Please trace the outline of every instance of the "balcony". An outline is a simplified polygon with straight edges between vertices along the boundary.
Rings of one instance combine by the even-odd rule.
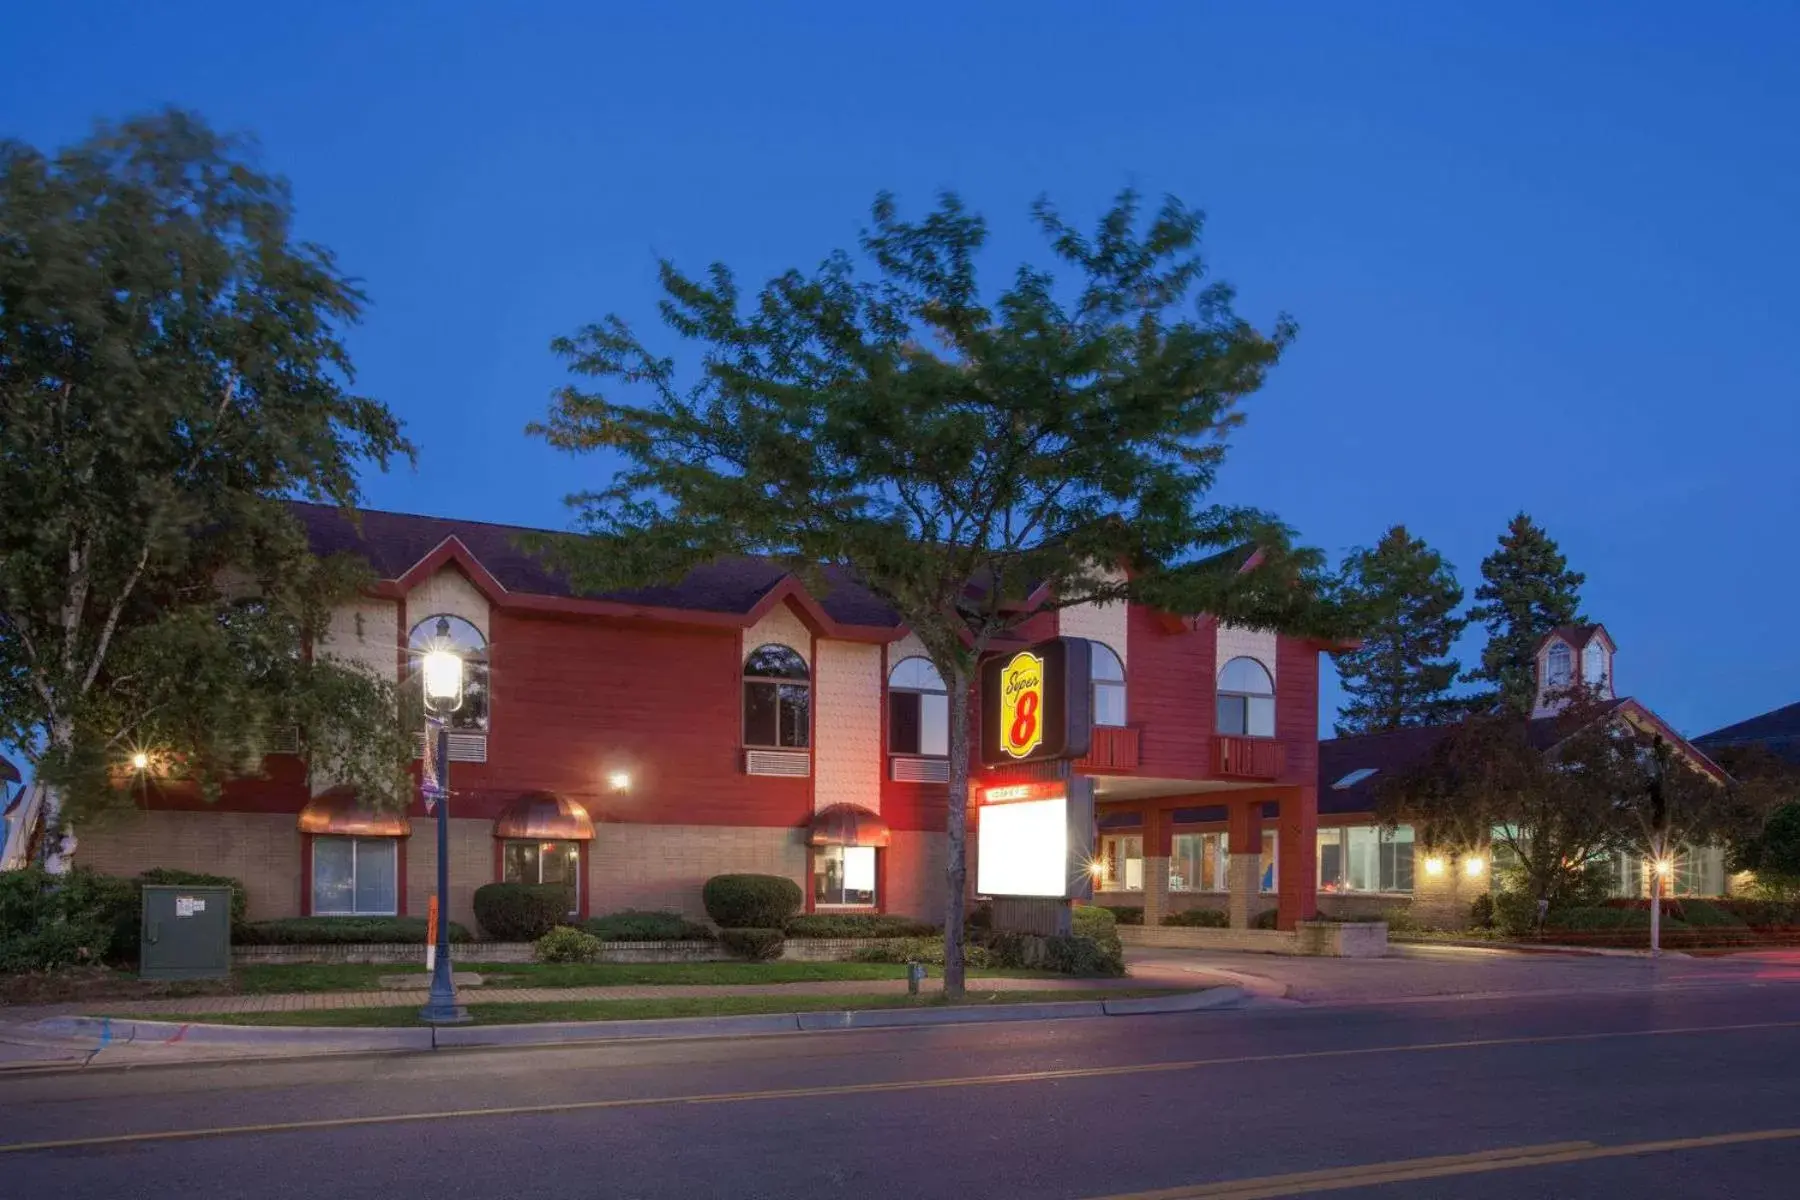
[[[1233,779],[1274,780],[1281,775],[1285,766],[1285,745],[1279,739],[1221,735],[1217,739],[1219,776]]]
[[[1139,765],[1139,730],[1133,727],[1115,726],[1095,726],[1092,730],[1090,749],[1087,755],[1075,762],[1074,767],[1077,772],[1135,770]]]

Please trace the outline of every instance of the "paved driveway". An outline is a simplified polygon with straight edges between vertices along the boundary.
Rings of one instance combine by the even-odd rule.
[[[1426,1001],[1434,998],[1699,988],[1735,984],[1800,982],[1800,951],[1787,950],[1704,958],[1607,956],[1414,945],[1393,947],[1388,957],[1377,959],[1311,958],[1236,952],[1134,948],[1126,952],[1133,974],[1162,985],[1188,974],[1243,986],[1266,999],[1318,1004],[1370,1004]]]

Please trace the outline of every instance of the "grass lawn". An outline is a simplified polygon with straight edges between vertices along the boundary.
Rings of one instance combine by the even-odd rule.
[[[581,1001],[532,1003],[468,1004],[474,1023],[487,1025],[721,1016],[812,1011],[945,1007],[942,996],[877,995],[739,996],[678,997],[643,1000]],[[153,1018],[119,1016],[115,1019],[261,1026],[406,1027],[420,1025],[416,1008],[404,1006],[238,1014],[157,1015]],[[1148,988],[1071,990],[1056,993],[1007,991],[968,994],[959,1007],[1034,1002],[1065,1002],[1167,995],[1187,989]]]
[[[716,962],[649,964],[591,964],[487,963],[455,961],[456,970],[481,973],[487,986],[573,987],[598,986],[777,984],[823,981],[904,979],[906,967],[900,964],[782,961],[764,963]],[[377,989],[383,976],[412,975],[423,989],[429,982],[421,964],[241,964],[234,970],[234,992],[249,994],[367,990]],[[969,977],[1011,978],[1041,976],[1042,972],[969,970]],[[933,976],[941,974],[941,969],[931,968]]]

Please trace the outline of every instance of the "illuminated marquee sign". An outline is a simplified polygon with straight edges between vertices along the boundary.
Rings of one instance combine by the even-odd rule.
[[[1082,757],[1088,752],[1091,738],[1091,643],[1081,638],[1055,638],[1024,649],[992,657],[981,665],[981,759],[988,766]]]

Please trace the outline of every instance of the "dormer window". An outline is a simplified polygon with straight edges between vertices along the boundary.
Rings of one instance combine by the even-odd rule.
[[[1605,686],[1607,671],[1606,651],[1597,637],[1585,647],[1582,654],[1582,671],[1583,681],[1590,686]]]
[[[1566,643],[1558,641],[1549,648],[1546,657],[1546,674],[1545,685],[1547,690],[1556,690],[1569,687],[1572,676],[1572,652]]]
[[[485,734],[489,731],[490,675],[487,643],[480,630],[464,617],[446,614],[430,616],[414,625],[409,635],[409,650],[416,663],[427,651],[438,648],[450,648],[461,654],[463,659],[463,699],[461,705],[444,719],[451,732]],[[423,689],[423,676],[415,671],[420,682],[412,686]]]
[[[1272,678],[1263,664],[1251,657],[1237,657],[1226,663],[1217,676],[1217,732],[1224,735],[1259,737],[1273,737],[1275,733],[1275,716]]]

